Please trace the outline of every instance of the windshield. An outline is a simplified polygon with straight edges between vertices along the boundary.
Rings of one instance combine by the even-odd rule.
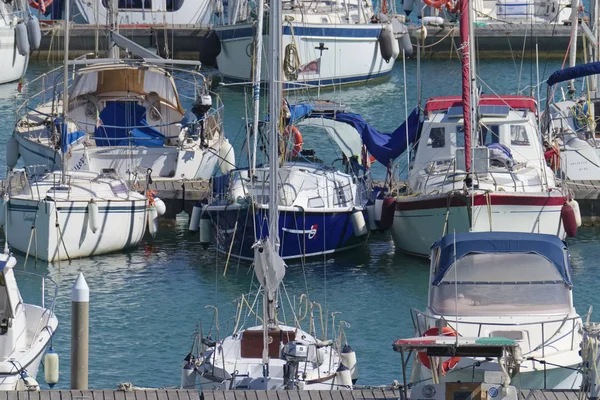
[[[568,313],[571,308],[570,288],[565,284],[561,275],[553,263],[539,254],[509,253],[495,254],[468,254],[460,259],[450,267],[439,284],[431,287],[430,300],[431,307],[436,313],[444,315],[448,314],[461,316],[486,315],[540,314]]]

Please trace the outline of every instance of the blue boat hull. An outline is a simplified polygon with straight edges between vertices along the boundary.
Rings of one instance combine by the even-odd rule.
[[[291,259],[329,254],[349,249],[363,245],[366,241],[367,235],[357,237],[354,233],[350,212],[305,213],[300,211],[280,211],[279,223],[280,255],[285,259]],[[214,210],[206,209],[212,219],[217,248],[222,253],[230,253],[233,258],[253,260],[254,256],[252,245],[256,242],[254,228],[255,224],[257,230],[256,237],[263,238],[268,237],[268,210],[258,209],[253,213],[251,209],[234,207],[227,209]]]

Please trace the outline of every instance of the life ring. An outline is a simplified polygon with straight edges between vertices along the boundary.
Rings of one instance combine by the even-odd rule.
[[[31,0],[29,3],[30,6],[36,9],[40,9],[43,14],[47,13],[46,12],[46,8],[52,4],[53,0]]]
[[[448,1],[449,0],[424,0],[425,4],[429,6],[437,9],[441,9]]]
[[[459,11],[460,7],[460,1],[462,0],[448,0],[445,5],[448,12],[451,13],[455,13]]]
[[[460,357],[455,356],[450,358],[442,363],[442,375],[446,375],[447,372],[451,370],[459,363]],[[423,352],[418,352],[418,357],[420,361],[426,368],[431,369],[431,365],[430,360],[425,351],[421,351]],[[442,336],[449,336],[454,337],[458,334],[455,330],[449,327],[442,327]],[[438,327],[434,327],[427,330],[422,336],[440,336]]]
[[[289,125],[285,128],[283,136],[287,139],[291,137],[294,145],[293,147],[292,154],[296,156],[300,155],[303,145],[303,139],[301,134],[299,130],[296,126]]]

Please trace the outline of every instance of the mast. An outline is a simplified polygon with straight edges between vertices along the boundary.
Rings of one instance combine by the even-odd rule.
[[[253,81],[253,114],[254,116],[252,128],[253,142],[252,157],[250,165],[252,173],[256,168],[256,161],[259,120],[260,110],[259,108],[261,75],[262,57],[262,43],[263,31],[264,9],[264,0],[258,0],[257,9],[257,21],[255,43],[254,53],[255,55],[255,63]]]
[[[70,1],[65,1],[65,12],[64,47],[64,53],[63,88],[63,99],[62,114],[61,137],[61,149],[63,149],[62,156],[62,166],[61,183],[66,184],[66,178],[67,166],[66,153],[64,150],[69,145],[63,141],[68,140],[67,114],[69,101],[68,87],[69,73],[68,62],[69,58],[68,54],[69,50],[70,24],[69,26],[70,16]]]
[[[573,68],[576,64],[577,43],[578,25],[578,10],[579,0],[571,0],[571,13],[570,17],[571,21],[571,33],[569,53],[569,66]],[[568,91],[571,98],[575,92],[575,83],[573,79],[568,82]]]
[[[467,174],[467,179],[469,179],[469,174],[471,171],[471,108],[471,76],[470,31],[470,24],[469,20],[470,0],[461,0],[460,35],[461,44],[462,72],[462,103],[463,109],[464,131],[465,167]]]

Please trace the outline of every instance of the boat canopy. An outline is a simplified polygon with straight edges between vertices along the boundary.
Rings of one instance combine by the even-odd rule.
[[[565,284],[572,286],[570,274],[567,249],[564,243],[555,235],[528,233],[498,232],[482,232],[474,233],[447,234],[432,245],[433,252],[431,256],[439,259],[432,284],[435,286],[440,284],[456,261],[469,255],[482,254],[492,254],[496,255],[505,254],[538,255],[544,257],[553,265]],[[519,267],[519,271],[524,272],[523,278],[526,274],[527,262],[523,262]],[[529,257],[522,257],[523,261],[534,261]],[[502,270],[504,266],[496,264],[495,267]],[[511,277],[505,277],[505,281],[510,282]],[[545,280],[545,276],[539,276],[539,280]]]
[[[119,64],[111,65],[94,66],[81,69],[76,76],[71,89],[71,98],[75,99],[76,97],[88,94],[100,95],[104,93],[124,92],[129,93],[135,93],[143,95],[148,95],[154,92],[161,99],[176,109],[183,114],[184,112],[179,100],[174,80],[171,75],[161,68],[152,67],[128,66]]]
[[[566,81],[596,74],[600,74],[600,62],[593,62],[555,71],[547,80],[547,85],[552,86],[558,83]]]
[[[332,113],[323,113],[313,112],[295,125],[300,126],[313,126],[323,128],[346,155],[360,155],[363,143],[370,154],[374,156],[376,160],[385,165],[399,156],[415,141],[420,126],[419,109],[415,108],[404,123],[393,132],[389,133],[380,132],[371,126],[358,114],[340,112]]]
[[[482,94],[479,99],[479,106],[500,106],[504,105],[516,110],[528,110],[534,113],[537,113],[537,106],[536,101],[533,97],[527,96],[505,95],[500,96],[496,95]],[[446,111],[453,107],[458,107],[462,108],[462,98],[459,96],[442,96],[438,97],[433,97],[428,100],[425,107],[425,114],[438,111]]]

